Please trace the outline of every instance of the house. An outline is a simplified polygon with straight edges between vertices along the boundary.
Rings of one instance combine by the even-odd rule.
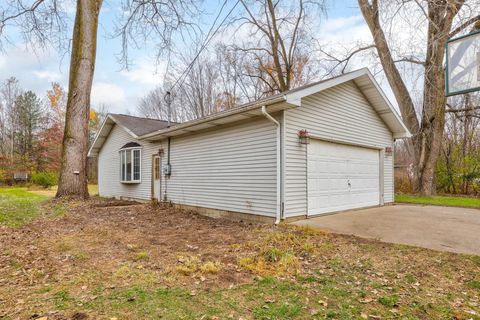
[[[393,157],[394,140],[411,136],[400,117],[367,69],[361,69],[338,77],[308,85],[199,119],[170,126],[164,121],[112,114],[107,117],[89,151],[89,155],[98,157],[100,196],[132,199],[168,201],[185,208],[196,209],[202,213],[219,216],[234,215],[246,218],[275,221],[387,204],[394,202]]]

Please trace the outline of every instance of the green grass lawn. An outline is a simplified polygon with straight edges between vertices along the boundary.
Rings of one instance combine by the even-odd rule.
[[[30,190],[24,187],[0,187],[0,225],[5,225],[11,227],[19,227],[26,223],[35,219],[42,213],[42,209],[41,204],[47,200],[53,198],[56,192],[56,187],[49,189],[36,189]],[[55,215],[61,215],[66,209],[60,204],[56,204],[51,207]],[[98,195],[98,187],[95,185],[89,185],[89,191],[91,195]]]
[[[430,196],[432,197],[413,195],[399,194],[395,196],[395,201],[399,203],[408,203],[428,205],[437,205],[448,206],[461,207],[476,208],[480,208],[480,198],[468,197],[441,196]]]
[[[48,199],[48,196],[28,192],[26,188],[13,187],[11,188],[0,188],[0,224],[12,227],[18,227],[25,223],[34,219],[40,214],[40,204]]]

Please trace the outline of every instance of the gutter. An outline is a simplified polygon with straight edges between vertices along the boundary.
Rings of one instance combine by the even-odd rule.
[[[259,108],[261,103],[268,105],[277,103],[287,101],[287,96],[283,95],[267,99],[264,101],[260,101],[246,104],[242,107],[235,108],[232,110],[225,111],[217,113],[201,118],[174,125],[170,127],[155,131],[138,137],[138,139],[142,140],[154,137],[158,135],[164,135],[168,136],[168,134],[177,131],[208,122],[247,112],[255,110]]]
[[[274,118],[266,111],[266,106],[262,106],[261,111],[264,116],[276,126],[276,156],[277,162],[276,166],[277,170],[276,179],[276,214],[275,225],[279,225],[281,218],[281,207],[280,203],[281,199],[281,179],[283,175],[281,165],[281,150],[280,146],[281,140],[281,136],[280,123]]]

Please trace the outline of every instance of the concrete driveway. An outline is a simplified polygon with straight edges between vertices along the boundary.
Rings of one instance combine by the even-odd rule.
[[[408,205],[394,205],[344,212],[330,215],[326,215],[294,222],[297,225],[305,225],[342,234],[349,234],[367,238],[374,238],[386,242],[405,244],[445,251],[480,255],[480,210],[448,207]]]

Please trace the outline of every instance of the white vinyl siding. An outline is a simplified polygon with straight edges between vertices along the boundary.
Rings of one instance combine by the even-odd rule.
[[[250,120],[192,135],[171,139],[171,176],[167,181],[167,198],[175,203],[236,212],[248,213],[267,216],[275,216],[276,202],[276,133],[274,125],[262,117],[258,117]]]
[[[151,143],[135,139],[122,128],[118,125],[114,125],[99,153],[98,158],[98,177],[99,195],[105,197],[114,197],[118,198],[122,197],[143,200],[151,200],[151,175],[152,155],[157,153],[163,146],[159,143]],[[139,168],[133,168],[133,175],[135,176],[136,172],[140,173],[140,177],[141,183],[121,183],[120,170],[121,172],[119,151],[127,142],[135,142],[141,145],[141,151],[139,155],[141,160]],[[133,153],[133,157],[138,156]]]
[[[351,81],[326,90],[303,99],[301,107],[285,111],[285,122],[286,126],[285,135],[285,216],[289,217],[307,214],[307,146],[299,143],[297,132],[305,128],[312,135],[320,139],[342,142],[348,144],[377,148],[393,147],[393,135],[355,84]],[[393,202],[393,156],[384,156],[384,203]]]

